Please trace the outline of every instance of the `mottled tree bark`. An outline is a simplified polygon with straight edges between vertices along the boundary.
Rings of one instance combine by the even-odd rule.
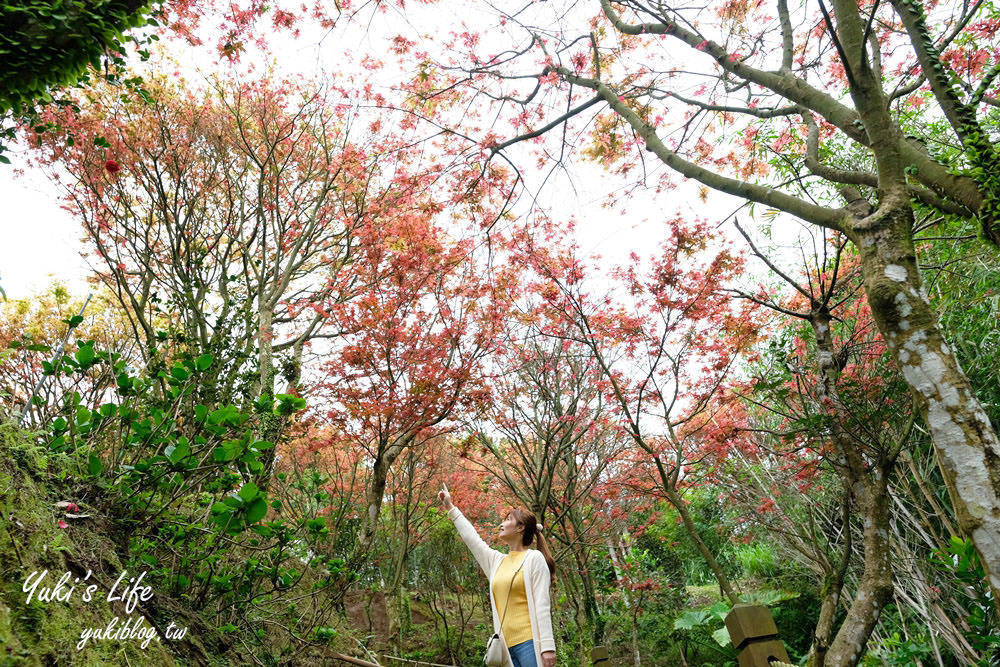
[[[862,270],[873,315],[914,396],[920,413],[929,429],[940,467],[961,531],[971,537],[986,569],[995,595],[1000,594],[1000,442],[958,361],[946,342],[923,288],[911,238],[912,214],[909,202],[900,198],[894,204],[882,207],[872,217],[853,226],[852,235],[862,254]]]
[[[849,565],[853,549],[849,524],[851,515],[849,498],[844,498],[844,513],[845,539],[841,561],[835,564],[827,563],[829,569],[826,573],[821,591],[821,603],[820,610],[813,633],[813,637],[806,663],[808,667],[823,667],[834,636],[836,618],[840,605],[846,573]]]
[[[847,614],[825,657],[825,667],[854,667],[864,655],[867,642],[879,619],[881,612],[893,593],[892,572],[888,534],[888,503],[885,478],[872,480],[858,504],[863,508],[865,565],[860,584],[848,609]]]
[[[817,345],[816,353],[818,376],[817,395],[821,410],[828,418],[828,426],[837,459],[835,464],[850,498],[857,505],[863,524],[864,571],[858,589],[843,621],[828,648],[819,645],[812,667],[854,667],[863,657],[865,647],[893,590],[889,542],[889,525],[887,476],[894,462],[887,454],[885,445],[875,444],[871,463],[866,462],[860,449],[844,429],[837,385],[840,373],[837,365],[831,327],[832,319],[829,312],[824,309],[812,313],[810,319]],[[827,620],[831,621],[836,606],[828,610]],[[845,530],[851,530],[849,523],[845,523]]]

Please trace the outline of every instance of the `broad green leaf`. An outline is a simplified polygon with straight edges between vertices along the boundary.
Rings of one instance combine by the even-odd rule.
[[[88,470],[90,475],[95,477],[101,474],[103,470],[103,465],[100,459],[92,453],[88,456]]]
[[[264,498],[258,496],[250,505],[247,510],[246,517],[247,523],[255,523],[261,520],[266,515],[267,509],[267,504]]]
[[[708,613],[714,616],[720,620],[724,620],[730,610],[730,606],[725,602],[720,601],[715,603],[708,609]]]
[[[82,366],[86,366],[92,364],[95,358],[95,351],[92,344],[84,344],[79,347],[74,356],[77,362]]]
[[[781,602],[799,597],[799,593],[791,591],[777,590],[762,590],[752,592],[743,596],[745,602],[752,602],[770,607],[780,603]]]
[[[229,461],[233,459],[235,455],[234,446],[232,441],[227,441],[214,448],[213,453],[213,457],[215,461],[220,463]]]
[[[689,610],[681,614],[674,622],[674,629],[691,630],[704,624],[709,617],[708,611],[699,611]]]
[[[211,365],[213,361],[212,355],[208,354],[203,354],[195,359],[195,368],[199,371],[204,371],[208,369]]]
[[[712,637],[719,645],[724,647],[729,645],[731,643],[731,639],[727,627],[722,628],[717,630],[712,633]]]
[[[211,512],[213,515],[224,514],[228,514],[232,512],[232,508],[228,505],[222,502],[217,502],[212,505]]]
[[[186,438],[181,437],[175,445],[168,446],[164,451],[165,456],[169,459],[171,463],[176,464],[180,462],[190,454],[190,445]]]

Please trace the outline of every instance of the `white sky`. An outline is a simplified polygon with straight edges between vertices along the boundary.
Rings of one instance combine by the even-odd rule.
[[[11,166],[0,165],[0,216],[3,241],[0,245],[0,283],[9,298],[22,298],[41,291],[55,278],[64,281],[73,293],[84,293],[87,288],[84,279],[88,271],[80,252],[84,247],[81,241],[81,229],[61,207],[58,193],[54,185],[40,171],[28,171],[24,177],[12,177]],[[17,150],[6,154],[16,166],[23,161]]]

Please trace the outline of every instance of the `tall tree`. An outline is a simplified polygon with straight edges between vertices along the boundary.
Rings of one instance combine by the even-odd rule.
[[[885,348],[872,323],[868,306],[858,299],[856,261],[844,255],[848,240],[839,234],[813,241],[814,255],[795,273],[787,272],[758,247],[742,227],[736,224],[756,255],[791,289],[791,296],[782,299],[761,289],[757,293],[735,290],[739,296],[808,325],[808,330],[792,341],[796,352],[791,381],[781,384],[773,396],[759,396],[757,403],[781,416],[787,434],[799,431],[808,442],[800,469],[807,471],[815,466],[817,453],[835,472],[846,495],[843,501],[845,531],[851,531],[851,516],[858,516],[862,527],[863,571],[847,612],[837,628],[835,622],[844,593],[845,575],[850,557],[851,540],[845,540],[845,550],[837,565],[818,557],[815,561],[826,568],[822,589],[822,604],[808,664],[852,667],[864,656],[856,647],[865,646],[893,592],[893,564],[890,531],[890,482],[900,450],[909,445],[914,423],[905,400],[900,408],[889,396],[894,372],[885,366]],[[864,403],[881,404],[882,410],[871,408]]]
[[[483,359],[494,350],[509,304],[507,291],[514,283],[512,270],[503,269],[493,276],[483,272],[472,240],[455,240],[435,221],[440,206],[427,200],[412,199],[362,241],[355,263],[373,278],[359,296],[334,308],[331,313],[343,337],[324,368],[326,376],[317,390],[331,401],[327,417],[366,454],[371,467],[367,482],[365,515],[355,550],[347,562],[349,571],[361,565],[374,540],[390,473],[399,456],[454,428],[458,413],[475,414],[489,396]]]
[[[638,254],[632,253],[633,264],[616,272],[623,286],[624,295],[598,295],[588,290],[583,266],[571,249],[543,249],[529,243],[525,257],[535,271],[548,281],[540,286],[544,313],[556,324],[541,329],[577,342],[588,350],[600,370],[600,389],[615,407],[616,418],[648,475],[647,492],[666,498],[679,513],[689,535],[716,578],[724,595],[734,604],[740,599],[731,581],[701,535],[683,499],[685,485],[690,484],[698,463],[707,456],[699,435],[711,418],[713,401],[741,351],[754,340],[753,307],[734,310],[721,289],[741,268],[743,262],[726,248],[713,253],[708,247],[714,235],[704,222],[687,223],[677,218],[667,221],[668,238],[645,269]],[[624,306],[625,294],[632,304]]]
[[[600,388],[602,371],[586,346],[572,341],[572,331],[559,334],[554,326],[546,326],[544,335],[535,321],[524,326],[510,325],[497,363],[503,370],[494,382],[494,397],[483,417],[487,425],[478,431],[478,441],[491,452],[496,464],[487,467],[524,506],[532,510],[546,528],[545,535],[563,547],[554,557],[559,565],[570,558],[579,575],[559,578],[574,592],[568,598],[577,608],[576,620],[582,633],[592,632],[594,644],[601,644],[606,620],[599,607],[594,576],[595,552],[601,552],[608,527],[600,491],[614,482],[612,473],[628,442],[615,421],[614,413]],[[497,438],[486,437],[487,431],[495,431]]]

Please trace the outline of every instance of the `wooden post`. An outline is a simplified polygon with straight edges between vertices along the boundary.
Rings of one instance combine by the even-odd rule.
[[[759,605],[736,604],[724,620],[733,645],[738,651],[738,667],[770,667],[770,661],[791,662],[782,642],[778,638],[778,631],[770,612],[766,607]]]
[[[609,654],[607,648],[603,646],[596,646],[592,648],[591,653],[592,666],[610,667],[610,663]]]

